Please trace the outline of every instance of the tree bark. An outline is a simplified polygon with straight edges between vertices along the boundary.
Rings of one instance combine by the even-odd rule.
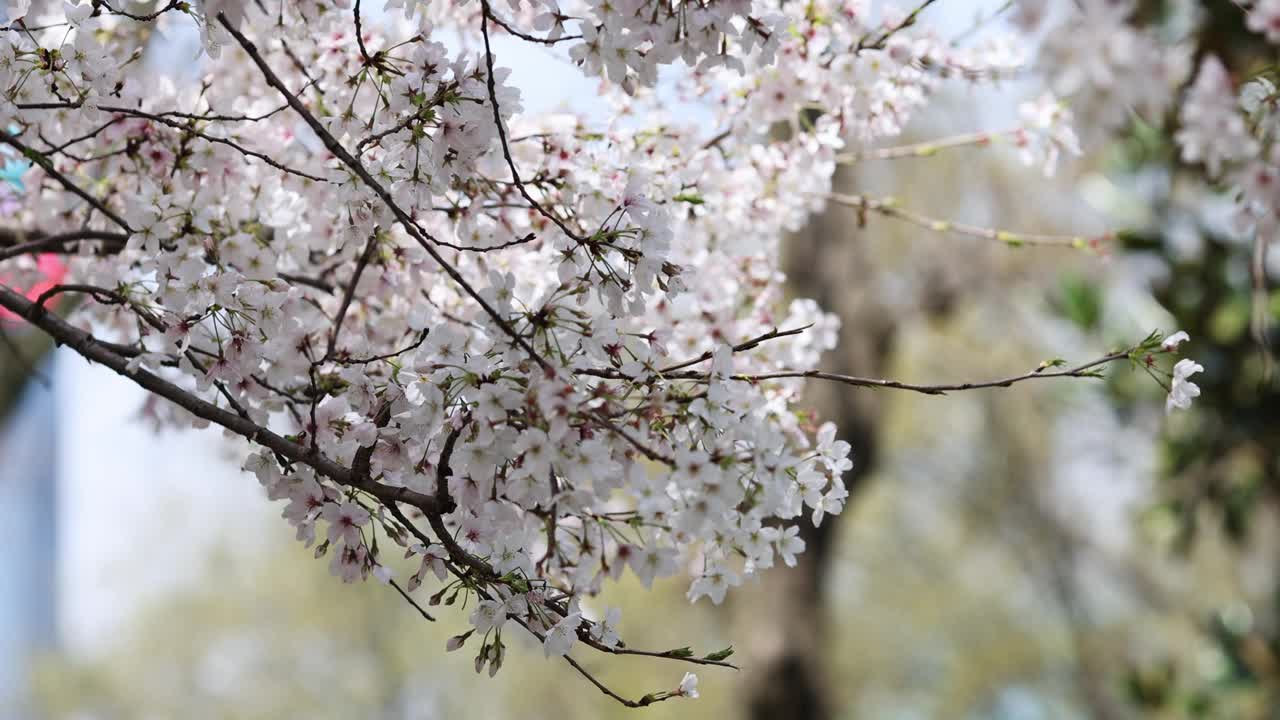
[[[826,516],[818,528],[805,517],[800,532],[807,546],[795,568],[782,568],[767,573],[764,590],[751,606],[752,625],[769,635],[752,646],[744,716],[760,720],[823,720],[836,714],[824,668],[827,605],[825,582],[833,559],[842,516]],[[824,371],[881,376],[894,335],[890,314],[869,290],[876,270],[864,242],[855,210],[833,206],[784,243],[783,265],[795,297],[815,299],[823,309],[842,318],[837,349],[823,358]],[[853,467],[844,478],[851,496],[846,514],[851,512],[857,493],[875,463],[877,449],[875,419],[879,404],[875,391],[811,384],[805,405],[815,411],[819,421],[833,421],[840,429],[841,439],[851,444]],[[850,177],[839,170],[834,186],[848,185]]]

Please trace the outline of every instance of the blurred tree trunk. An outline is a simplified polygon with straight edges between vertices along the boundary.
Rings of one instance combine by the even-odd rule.
[[[745,702],[744,716],[759,719],[820,720],[834,715],[824,666],[826,625],[825,581],[834,556],[841,516],[829,516],[815,529],[806,516],[800,528],[807,547],[797,566],[767,573],[762,597],[750,607],[752,627],[768,628],[769,641],[760,643],[747,664],[753,676]],[[877,301],[873,279],[878,270],[869,256],[855,211],[833,206],[784,243],[782,263],[795,297],[815,299],[824,310],[841,317],[838,348],[826,355],[821,366],[827,371],[865,375],[881,375],[894,333],[889,311]],[[851,507],[876,458],[876,416],[880,399],[872,392],[837,386],[810,384],[805,406],[816,411],[819,421],[833,421],[852,448],[853,469],[845,476]],[[837,172],[835,187],[849,186],[852,179],[844,169]]]
[[[1003,514],[1017,533],[1018,540],[1008,544],[1015,557],[1025,568],[1029,578],[1043,587],[1041,594],[1050,606],[1055,606],[1069,643],[1071,675],[1079,705],[1092,720],[1119,720],[1127,715],[1113,681],[1124,670],[1113,658],[1123,655],[1121,648],[1110,646],[1104,633],[1096,626],[1090,607],[1089,589],[1079,574],[1088,563],[1123,579],[1123,587],[1154,609],[1164,606],[1160,592],[1136,566],[1103,567],[1108,552],[1090,544],[1080,531],[1064,523],[1046,470],[1051,464],[1041,440],[1010,424],[1013,418],[1025,416],[998,404],[999,398],[991,398],[986,407],[985,423],[993,442],[988,452],[995,456],[991,474],[1000,478],[1000,491],[989,493],[994,505],[986,510],[996,518]]]

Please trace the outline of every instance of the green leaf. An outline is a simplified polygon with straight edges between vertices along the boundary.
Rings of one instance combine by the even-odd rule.
[[[1066,361],[1061,358],[1054,358],[1050,360],[1043,361],[1038,365],[1037,372],[1039,372],[1051,368],[1056,368],[1066,366]]]
[[[704,659],[714,661],[723,661],[734,654],[734,650],[732,646],[723,649],[704,656]]]
[[[1077,276],[1069,276],[1063,278],[1060,284],[1060,313],[1079,327],[1086,330],[1096,329],[1101,320],[1103,305],[1102,295],[1097,286],[1085,278]]]

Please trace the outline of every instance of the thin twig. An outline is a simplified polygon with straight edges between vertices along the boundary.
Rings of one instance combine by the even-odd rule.
[[[356,288],[363,273],[370,261],[377,246],[378,239],[376,229],[370,236],[360,257],[347,286],[330,334],[325,355],[320,362],[324,362],[333,357],[339,334],[346,315],[355,293]]]
[[[11,233],[18,243],[0,249],[0,262],[23,255],[53,252],[58,253],[70,252],[66,247],[68,244],[86,241],[100,241],[104,243],[111,243],[113,247],[123,248],[128,236],[120,233],[91,230],[76,231],[54,235],[47,235],[39,231],[25,232],[21,230]],[[0,241],[9,235],[8,231],[0,230]],[[31,237],[31,240],[21,241],[25,237]]]
[[[530,194],[522,181],[511,153],[504,125],[497,100],[493,53],[491,49],[488,28],[488,22],[492,15],[488,0],[481,0],[482,14],[481,26],[486,56],[487,86],[494,121],[498,134],[504,157],[512,175],[513,181],[518,191],[537,212],[552,222],[569,237],[579,242],[584,242],[585,238],[574,232],[559,218],[547,210]]]
[[[434,622],[435,618],[424,609],[392,578],[389,583],[413,608],[419,612],[424,619]]]
[[[1003,243],[1015,247],[1024,245],[1055,246],[1083,250],[1099,250],[1104,240],[1110,239],[1108,235],[1090,237],[1071,235],[1015,232],[932,218],[919,213],[898,207],[891,199],[875,199],[859,195],[832,194],[823,196],[834,203],[859,210],[875,212],[884,216],[902,220],[933,232],[959,234]]]
[[[1020,382],[1037,379],[1062,378],[1086,378],[1099,377],[1096,368],[1129,357],[1133,347],[1122,351],[1117,351],[1075,367],[1063,370],[1051,370],[1049,365],[1043,365],[1034,370],[1019,375],[987,381],[935,384],[918,384],[892,380],[862,377],[815,370],[783,370],[754,374],[735,374],[727,376],[731,380],[754,383],[778,379],[805,378],[826,380],[857,387],[905,390],[930,395],[944,395],[949,392],[1009,387]],[[687,370],[663,373],[662,377],[669,380],[708,381],[707,373],[699,371]],[[636,381],[646,377],[628,375],[612,369],[578,371],[582,373],[609,379]]]

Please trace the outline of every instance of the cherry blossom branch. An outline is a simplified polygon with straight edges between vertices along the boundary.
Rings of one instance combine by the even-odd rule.
[[[186,12],[187,3],[182,0],[171,0],[166,5],[151,13],[141,15],[115,9],[108,4],[107,0],[95,0],[96,4],[107,9],[111,15],[112,14],[124,17],[141,22],[145,22],[152,21],[166,13],[175,10]],[[95,10],[94,15],[99,14],[95,5]]]
[[[652,693],[644,696],[637,700],[628,699],[610,688],[588,671],[575,659],[567,653],[563,656],[566,662],[604,694],[610,698],[628,708],[634,709],[644,707],[679,696],[678,694],[667,692]],[[544,635],[535,630],[523,618],[511,618],[539,641],[545,641]],[[679,658],[686,660],[692,660],[689,658]]]
[[[920,14],[937,0],[925,0],[922,4],[909,13],[902,21],[887,29],[872,41],[869,35],[861,39],[852,51],[856,55],[867,49],[883,49],[890,38],[894,35],[915,24]]]
[[[328,150],[359,177],[361,181],[375,193],[392,212],[396,219],[444,271],[472,298],[513,341],[543,368],[551,367],[490,303],[483,298],[452,264],[448,263],[433,246],[437,241],[404,211],[394,200],[389,193],[364,167],[315,117],[287,87],[271,69],[254,44],[244,35],[220,11],[218,21],[247,53],[268,83],[284,97],[291,107],[317,135]]]
[[[34,303],[40,310],[45,310],[48,301],[58,294],[76,293],[89,295],[95,301],[105,304],[125,304],[126,300],[121,296],[107,289],[92,285],[78,284],[55,284],[42,292],[35,298]]]
[[[287,166],[268,155],[245,147],[230,139],[207,134],[190,126],[190,124],[185,125],[161,116],[138,111],[124,111],[120,113],[136,117],[145,118],[195,136],[208,142],[226,145],[234,149],[244,155],[258,159],[272,167],[283,172],[316,182],[331,182],[330,180]]]
[[[21,152],[26,157],[42,167],[47,173],[67,189],[84,200],[123,229],[132,234],[133,230],[126,221],[97,199],[81,188],[56,169],[53,164],[42,154],[32,149],[7,130],[0,128],[0,140]]]
[[[448,480],[452,473],[451,464],[452,455],[456,446],[456,443],[462,432],[470,422],[470,416],[464,416],[450,432],[445,440],[437,463],[436,484],[435,494],[437,499],[443,506],[453,502],[449,497]]]
[[[805,378],[826,380],[857,387],[905,390],[930,395],[944,395],[950,392],[1009,387],[1017,383],[1035,379],[1100,377],[1096,368],[1131,356],[1139,347],[1134,346],[1123,350],[1113,352],[1096,359],[1068,369],[1058,370],[1051,369],[1062,365],[1061,361],[1046,362],[1026,373],[1009,377],[987,381],[935,384],[920,384],[884,379],[861,377],[815,370],[785,370],[754,374],[728,374],[729,379],[753,383],[776,379]],[[689,380],[703,382],[708,381],[708,373],[686,370],[673,372],[660,371],[653,376],[671,380]],[[646,379],[644,375],[633,376],[611,369],[588,369],[577,371],[583,374],[610,379],[640,381]]]
[[[321,279],[304,276],[292,273],[281,272],[276,275],[284,281],[294,284],[306,286],[331,294],[335,291],[334,285]]]
[[[1097,378],[1102,377],[1095,368],[1130,357],[1136,347],[1117,351],[1069,369],[1052,371],[1053,363],[1043,363],[1035,369],[1023,374],[990,381],[927,385],[880,379],[866,378],[814,370],[808,371],[784,371],[747,375],[730,375],[731,379],[750,382],[789,378],[810,378],[826,380],[857,387],[881,388],[905,390],[930,395],[944,395],[949,392],[1009,387],[1020,382],[1038,379],[1061,378]]]
[[[106,255],[122,251],[130,235],[115,232],[91,230],[82,230],[50,235],[41,230],[33,230],[0,228],[0,262],[24,255],[45,253],[72,254],[77,251],[70,245],[83,242],[101,243],[96,255]],[[335,289],[333,285],[321,279],[280,271],[276,277],[291,284],[309,287],[331,294]],[[358,359],[344,358],[339,361],[350,364],[362,364],[395,357],[419,346],[425,338],[425,334],[410,346],[387,354]]]
[[[625,646],[609,647],[588,638],[584,643],[600,651],[617,655],[627,655],[676,660],[691,664],[720,667],[736,670],[741,670],[739,666],[726,661],[691,655],[686,655],[682,652],[676,651],[653,651],[633,649]]]
[[[586,678],[603,693],[612,699],[629,708],[645,707],[659,701],[677,697],[672,693],[653,693],[638,700],[631,700],[622,696],[601,682],[567,653],[562,657],[577,671]],[[391,502],[387,507],[392,516],[420,541],[425,545],[431,545],[431,539],[404,515],[405,514]],[[699,658],[679,657],[668,654],[633,651],[625,654],[649,655],[669,659],[677,659],[700,664],[729,664]],[[535,630],[525,618],[514,616],[510,619],[519,625],[539,642],[545,642],[545,635]],[[479,597],[487,600],[492,599],[493,595],[480,586],[473,589]],[[595,649],[615,650],[590,641],[586,643]],[[461,578],[465,575],[452,565],[448,565],[450,572]],[[441,543],[453,540],[447,533],[440,537]],[[459,551],[470,559],[463,562],[468,563],[473,559],[464,551]],[[548,603],[549,607],[563,614],[563,612]],[[496,577],[496,573],[489,569],[490,576]],[[585,631],[580,629],[578,635],[586,635]]]
[[[481,0],[482,15],[481,24],[482,36],[484,41],[487,76],[487,87],[494,120],[504,157],[512,175],[513,181],[518,191],[537,212],[552,222],[567,236],[582,243],[585,239],[570,229],[564,222],[544,208],[528,191],[521,179],[518,170],[511,153],[497,98],[494,74],[494,59],[490,44],[488,29],[488,21],[493,17],[487,0]]]
[[[785,330],[774,329],[731,347],[733,353],[743,352],[757,347],[767,341],[783,337],[798,335],[813,326],[806,325],[802,327]],[[654,371],[654,375],[666,377],[677,371],[712,359],[713,351],[707,351],[696,357],[670,365]],[[579,368],[573,371],[579,375],[599,377],[609,379],[627,379],[631,378],[612,368]]]
[[[445,526],[440,512],[424,511],[424,515],[440,543],[458,565],[470,568],[480,579],[492,582],[502,582],[501,578],[491,565],[467,551],[459,545]],[[617,655],[629,655],[677,660],[692,664],[722,667],[738,670],[738,666],[721,659],[710,657],[697,657],[686,652],[670,651],[653,651],[633,649],[621,644],[617,646],[609,646],[594,640],[586,629],[580,628],[577,634],[586,645],[601,652]],[[451,506],[453,501],[448,497],[447,479],[451,474],[450,464],[456,442],[470,421],[469,417],[463,419],[449,434],[441,450],[436,472],[436,501],[446,507]],[[431,540],[392,502],[383,502],[392,516],[424,544],[431,544]],[[563,617],[566,613],[565,609],[548,601],[548,607]],[[516,618],[531,634],[541,639],[540,635],[523,622]]]
[[[406,488],[383,485],[355,475],[351,469],[232,412],[219,407],[125,359],[108,344],[89,333],[71,325],[4,285],[0,285],[0,305],[46,333],[58,344],[67,346],[88,360],[105,366],[150,392],[170,401],[194,415],[224,428],[272,451],[289,460],[309,467],[340,484],[362,490],[385,502],[405,502],[430,513],[441,509],[436,498]]]
[[[0,262],[22,255],[49,252],[70,252],[66,245],[83,241],[99,241],[110,244],[114,247],[123,247],[128,236],[123,234],[96,230],[85,230],[49,235],[39,231],[31,231],[0,229]]]
[[[551,46],[563,42],[579,39],[583,36],[577,34],[571,35],[565,35],[554,39],[538,37],[519,30],[490,11],[488,14],[489,19],[511,35],[529,42]],[[562,19],[571,19],[565,15]]]
[[[369,238],[358,260],[355,268],[345,290],[337,315],[334,319],[332,328],[329,337],[326,352],[321,363],[333,357],[342,325],[355,293],[356,288],[363,273],[370,261],[377,247],[378,239],[376,228]]]
[[[353,8],[354,25],[358,48],[364,63],[368,67],[376,67],[375,62],[370,56],[363,40],[363,32],[361,16],[361,0],[355,0]]]
[[[270,118],[288,108],[288,104],[282,104],[267,112],[257,115],[239,115],[196,113],[174,110],[159,112],[146,112],[133,108],[106,104],[98,106],[98,110],[109,113],[125,114],[152,119],[160,117],[169,117],[201,121],[218,122],[259,122]],[[83,101],[65,102],[15,103],[14,106],[23,110],[44,110],[83,109]]]
[[[395,358],[420,347],[425,341],[430,333],[425,328],[413,342],[401,348],[386,353],[363,357],[346,357],[344,351],[339,351],[337,355],[333,360],[341,365],[364,365]]]
[[[348,152],[285,85],[271,69],[254,44],[245,37],[223,14],[219,12],[218,21],[236,40],[251,58],[269,84],[277,90],[320,138],[331,153],[346,165],[380,198],[406,230],[445,272],[476,301],[501,329],[545,371],[555,373],[554,367],[544,358],[474,288],[431,244],[437,241],[401,209],[383,186],[374,179],[357,159]],[[594,409],[590,413],[607,430],[624,438],[649,459],[663,462],[669,466],[675,464],[671,458],[648,447]],[[487,52],[489,90],[499,132],[514,178],[518,179],[506,142],[496,103],[496,92],[492,71],[492,54]]]
[[[425,619],[434,623],[435,618],[429,613],[407,592],[392,578],[387,582]]]
[[[620,695],[604,684],[588,671],[569,654],[564,654],[564,658],[568,664],[604,694],[610,698],[629,708],[645,707],[654,701],[646,702],[631,700]],[[537,638],[537,633],[535,633],[526,626],[526,629]]]
[[[374,442],[360,448],[354,455],[351,466],[353,474],[359,477],[368,477],[370,472],[370,466],[372,455],[376,447],[376,437]],[[391,415],[391,401],[384,399],[374,413],[374,424],[376,428],[382,429],[389,423]]]
[[[809,329],[813,325],[806,325],[801,327],[785,330],[774,329],[768,332],[731,347],[732,352],[737,353],[753,349],[765,342],[783,337],[798,335]],[[710,360],[714,354],[709,351],[695,358],[668,366],[658,371],[662,375]]]

